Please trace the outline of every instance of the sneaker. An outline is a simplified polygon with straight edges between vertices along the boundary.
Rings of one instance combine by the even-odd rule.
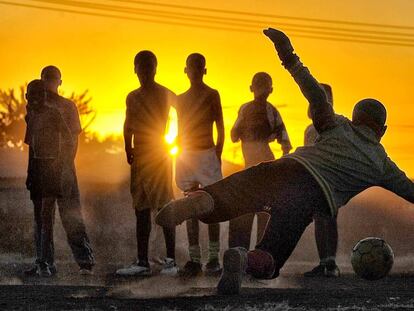
[[[82,276],[90,276],[94,275],[94,273],[92,269],[93,268],[80,268],[79,270],[79,274]]]
[[[24,271],[23,272],[24,276],[31,277],[33,277],[38,275],[38,270],[39,268],[37,264],[34,265],[34,266]]]
[[[202,271],[202,267],[200,263],[192,261],[188,261],[183,268],[179,271],[179,275],[182,277],[186,278],[195,277],[201,275]]]
[[[334,261],[334,263],[324,264],[320,264],[314,268],[310,271],[304,273],[305,278],[306,277],[339,277],[340,275],[340,271],[338,267]]]
[[[201,190],[196,191],[192,192],[186,197],[176,200],[171,201],[164,206],[158,213],[156,216],[155,221],[158,225],[165,227],[174,227],[189,219],[196,218],[209,214],[213,210],[214,206],[214,201],[212,197],[206,192]]]
[[[205,274],[209,276],[216,276],[220,275],[221,271],[222,270],[218,259],[212,259],[214,260],[210,260],[205,266]]]
[[[340,272],[339,268],[334,261],[333,263],[329,263],[326,265],[325,272],[325,277],[335,278],[340,277]]]
[[[52,275],[58,274],[57,273],[57,268],[55,264],[54,263],[50,265],[49,264],[49,269]]]
[[[161,269],[160,274],[164,275],[168,275],[173,276],[177,275],[179,270],[174,259],[172,258],[165,258],[162,270]]]
[[[239,294],[241,287],[243,275],[244,275],[247,267],[247,250],[241,247],[237,247],[228,249],[224,254],[223,261],[223,270],[219,282],[217,286],[217,290],[218,294],[223,295],[230,295]]]
[[[115,273],[119,276],[150,276],[152,273],[151,268],[138,262],[136,262],[125,268],[118,269]]]
[[[40,277],[42,277],[47,278],[52,276],[52,274],[50,270],[48,265],[43,263],[42,263],[38,265],[37,275]]]

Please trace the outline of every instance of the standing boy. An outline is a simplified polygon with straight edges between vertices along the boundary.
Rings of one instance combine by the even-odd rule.
[[[287,155],[292,148],[284,123],[280,114],[276,108],[266,100],[273,91],[272,80],[270,75],[264,72],[259,72],[254,75],[250,89],[254,95],[254,100],[241,106],[239,110],[238,117],[231,131],[231,137],[233,142],[241,141],[241,145],[246,169],[263,161],[275,160],[274,156],[268,144],[276,139],[282,148],[283,155]],[[229,247],[235,247],[239,246],[249,250],[251,236],[252,226],[255,214],[252,213],[230,220],[229,225]],[[266,213],[257,213],[257,241],[260,241],[262,237],[269,218]]]
[[[187,195],[191,192],[216,182],[222,178],[221,165],[221,157],[224,141],[224,125],[219,93],[205,84],[202,77],[207,73],[205,57],[195,52],[187,57],[185,71],[191,83],[189,90],[178,96],[177,106],[178,124],[178,136],[181,152],[177,158],[176,171],[176,182],[178,187]],[[201,251],[199,241],[199,224],[198,219],[189,219],[186,224],[188,237],[190,261],[188,261],[180,272],[181,276],[190,277],[196,276],[202,272],[201,259]],[[220,243],[220,224],[208,224],[209,241],[208,254],[208,261],[205,268],[207,274],[213,274],[220,271],[219,257]],[[217,144],[214,143],[213,134],[213,126],[215,122],[217,130]]]
[[[137,261],[125,268],[117,269],[116,274],[123,276],[148,276],[152,274],[148,259],[149,238],[151,230],[151,212],[156,211],[173,198],[172,187],[172,172],[171,159],[168,154],[168,150],[164,139],[170,107],[174,104],[176,94],[154,81],[157,65],[157,58],[151,51],[143,50],[136,55],[134,61],[134,70],[139,80],[141,86],[127,95],[126,102],[126,117],[124,125],[124,138],[127,161],[131,168],[131,193],[136,217]],[[164,235],[167,251],[167,256],[161,273],[174,275],[178,272],[175,262],[175,228],[163,228]]]
[[[60,112],[52,101],[47,100],[45,83],[41,80],[34,80],[28,84],[26,96],[28,102],[26,119],[27,127],[25,143],[29,145],[29,157],[28,174],[26,184],[27,188],[30,192],[30,197],[34,204],[35,236],[36,259],[34,267],[29,270],[25,271],[25,275],[32,276],[37,275],[48,278],[57,272],[54,259],[53,229],[55,214],[55,206],[56,200],[60,201],[66,199],[71,191],[72,184],[65,171],[70,152],[73,148],[73,141],[71,132]],[[69,243],[83,274],[89,274],[93,264],[93,257],[83,256],[75,246],[82,245],[82,241],[74,239],[73,227],[69,227],[67,222],[61,219],[68,236]],[[86,238],[84,227],[82,228]]]

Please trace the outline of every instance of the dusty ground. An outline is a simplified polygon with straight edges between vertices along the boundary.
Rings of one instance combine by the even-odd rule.
[[[245,280],[241,294],[237,296],[217,296],[215,290],[217,278],[211,277],[201,277],[190,280],[182,280],[176,277],[161,276],[156,274],[150,278],[116,278],[112,273],[119,265],[97,266],[94,276],[84,277],[78,276],[75,264],[68,262],[59,262],[59,275],[50,279],[24,278],[20,272],[30,263],[27,259],[9,258],[0,263],[0,310],[227,310],[381,310],[405,310],[414,309],[414,274],[406,269],[407,262],[397,262],[395,270],[391,275],[381,281],[365,281],[356,277],[347,266],[341,267],[345,274],[339,279],[306,279],[294,272],[300,264],[302,269],[308,268],[299,263],[290,263],[278,279],[270,281]]]

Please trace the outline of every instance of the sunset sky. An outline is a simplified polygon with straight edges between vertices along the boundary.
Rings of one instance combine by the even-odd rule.
[[[220,92],[224,113],[227,138],[224,159],[241,163],[240,145],[231,143],[229,133],[240,105],[252,99],[249,87],[253,74],[261,70],[270,73],[274,81],[274,92],[268,100],[281,110],[294,147],[302,145],[304,129],[310,122],[306,115],[307,103],[293,80],[281,66],[275,55],[273,47],[261,33],[262,28],[270,26],[284,30],[291,38],[296,51],[318,80],[332,85],[336,112],[350,117],[353,105],[362,98],[371,97],[377,98],[387,106],[389,128],[383,142],[389,154],[410,176],[414,178],[414,98],[412,90],[414,82],[414,0],[357,0],[339,1],[325,0],[293,1],[266,0],[258,1],[202,1],[198,0],[152,1],[51,1],[0,1],[0,89],[14,88],[39,76],[41,68],[50,64],[58,66],[63,74],[62,91],[66,94],[88,90],[98,114],[92,129],[102,135],[121,134],[125,110],[125,96],[139,85],[133,70],[133,57],[142,49],[152,50],[158,57],[157,81],[179,94],[188,88],[189,82],[183,71],[187,55],[196,51],[205,55],[208,71],[205,82]],[[340,41],[337,34],[329,34],[330,40],[307,38],[297,35],[326,36],[323,32],[333,32],[332,28],[352,29],[350,41]],[[384,26],[367,26],[351,24],[316,22],[297,18],[378,24]],[[364,31],[371,31],[375,41],[386,41],[391,44],[370,44],[352,41],[364,41],[369,34]],[[203,27],[175,25],[179,23],[200,24],[199,17],[204,15]],[[19,4],[58,9],[58,11],[11,5]],[[384,32],[399,33],[390,40],[384,39]],[[303,32],[295,32],[289,24],[299,24]],[[231,14],[219,10],[248,12],[250,14]],[[98,10],[96,5],[108,5],[113,9]],[[214,10],[188,10],[188,6]],[[273,144],[276,155],[280,155],[279,145]],[[70,13],[62,10],[71,10],[93,15]],[[117,15],[121,19],[94,15]],[[275,15],[289,17],[282,19],[263,15]],[[167,3],[181,6],[176,8],[163,5]],[[238,22],[250,26],[237,26]]]

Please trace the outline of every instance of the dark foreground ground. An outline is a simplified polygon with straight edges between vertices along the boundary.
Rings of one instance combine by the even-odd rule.
[[[248,279],[244,282],[241,294],[237,296],[216,296],[215,287],[217,277],[201,277],[190,280],[182,280],[176,277],[161,276],[156,273],[153,277],[144,279],[135,278],[123,279],[114,277],[113,272],[116,266],[97,267],[94,276],[82,277],[78,275],[76,267],[71,263],[60,263],[58,276],[45,280],[34,278],[23,278],[20,271],[27,266],[27,262],[18,264],[3,262],[0,267],[0,310],[227,310],[398,310],[414,310],[414,273],[397,271],[381,281],[363,281],[350,272],[348,267],[341,267],[345,274],[339,279],[306,279],[292,271],[296,270],[295,264],[290,264],[279,279],[268,281],[257,281]]]

